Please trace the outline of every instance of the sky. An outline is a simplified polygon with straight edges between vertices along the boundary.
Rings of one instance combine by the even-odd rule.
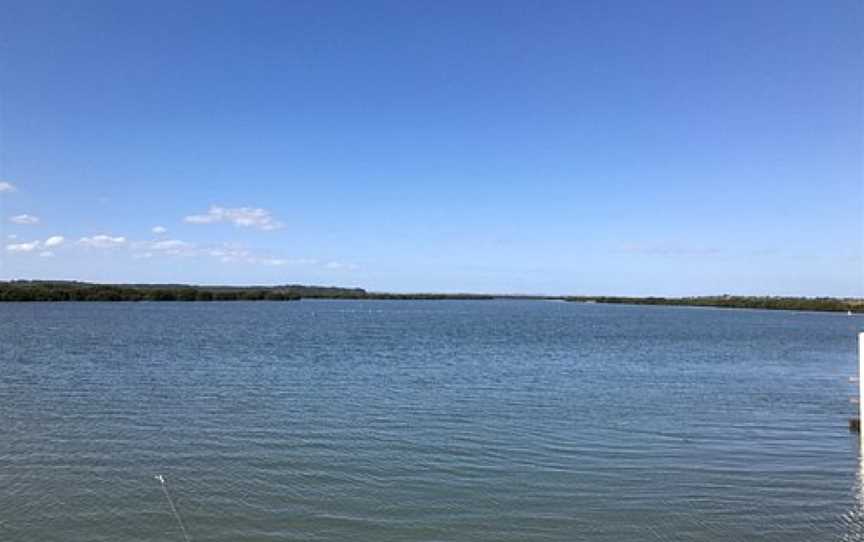
[[[376,291],[647,295],[742,294],[864,296],[864,4],[856,0],[808,1],[405,1],[57,2],[5,0],[0,26],[0,278],[215,284],[317,284],[357,286]]]

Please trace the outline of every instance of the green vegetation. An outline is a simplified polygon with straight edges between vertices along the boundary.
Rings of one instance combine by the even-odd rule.
[[[660,305],[812,311],[843,311],[864,312],[864,299],[819,297],[812,298],[800,297],[713,296],[673,298],[657,297],[577,296],[568,297],[468,294],[405,293],[368,292],[364,289],[297,285],[235,287],[231,286],[198,286],[175,284],[140,284],[114,285],[67,281],[0,281],[0,301],[260,301],[294,301],[302,298],[321,299],[414,300],[480,300],[503,299],[542,299],[611,304]]]
[[[238,301],[264,300],[279,301],[299,300],[302,296],[284,287],[254,287],[242,288],[187,286],[183,285],[110,285],[75,282],[29,281],[0,282],[0,301]]]
[[[469,294],[411,294],[371,293],[359,288],[347,288],[295,285],[238,287],[226,286],[197,286],[173,284],[164,285],[152,284],[108,285],[69,281],[11,281],[0,283],[0,301],[213,301],[294,301],[302,298],[321,299],[416,299],[433,300],[456,299],[494,299],[494,296]]]
[[[684,297],[680,298],[650,297],[619,297],[609,296],[593,297],[589,296],[567,297],[566,301],[581,302],[590,302],[615,304],[693,306],[731,308],[812,311],[857,311],[864,312],[864,300],[848,298],[812,297],[732,296],[725,295],[719,296]]]

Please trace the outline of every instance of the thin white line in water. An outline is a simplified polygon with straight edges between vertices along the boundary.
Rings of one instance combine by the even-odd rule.
[[[186,542],[190,542],[190,539],[181,518],[177,509],[168,491],[167,484],[163,476],[161,475],[156,475],[153,477],[160,482],[162,489],[168,501],[174,515],[179,525],[183,535]]]

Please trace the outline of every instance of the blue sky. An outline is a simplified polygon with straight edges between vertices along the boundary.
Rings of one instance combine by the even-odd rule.
[[[57,278],[115,282],[181,282],[243,284],[308,283],[359,286],[374,290],[658,295],[745,294],[864,295],[864,5],[857,1],[727,1],[441,2],[4,2],[0,27],[0,278]]]

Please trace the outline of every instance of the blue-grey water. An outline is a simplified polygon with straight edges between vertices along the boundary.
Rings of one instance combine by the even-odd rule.
[[[0,304],[0,541],[182,541],[184,536],[155,475],[161,474],[191,540],[198,541],[736,541],[861,540],[864,536],[864,506],[858,438],[846,428],[851,414],[849,376],[857,371],[856,334],[864,319],[838,314],[594,305],[533,301],[306,301],[286,303],[136,303]]]

